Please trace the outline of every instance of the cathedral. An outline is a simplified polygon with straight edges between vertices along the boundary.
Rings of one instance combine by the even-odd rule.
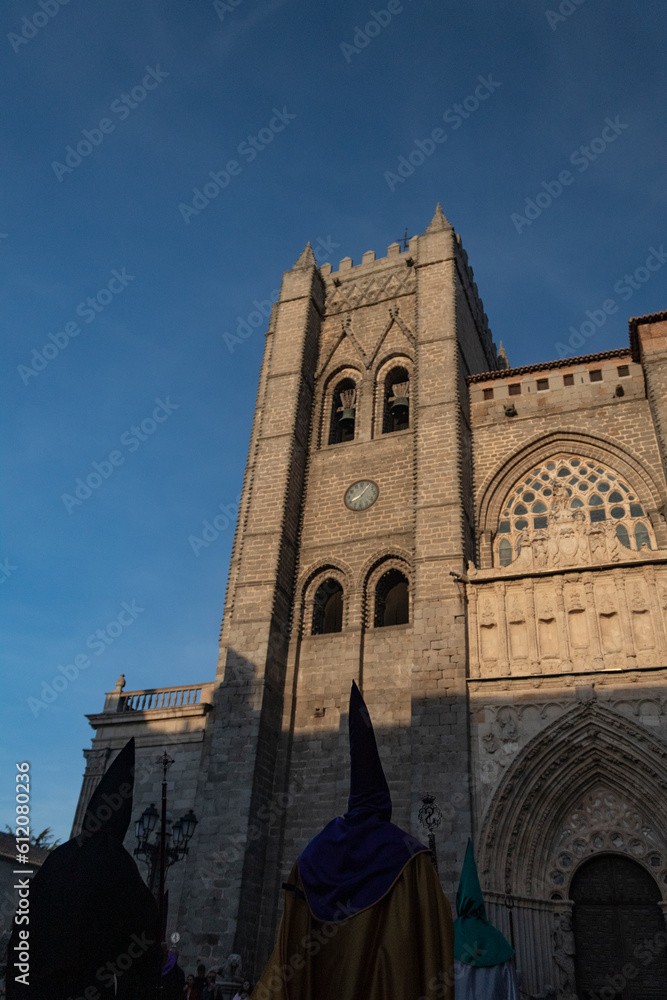
[[[441,882],[453,905],[468,838],[473,840],[488,916],[513,944],[525,994],[571,1000],[665,1000],[667,983],[667,312],[629,320],[629,344],[606,352],[513,368],[494,342],[463,243],[438,206],[425,232],[377,257],[373,251],[318,268],[310,243],[286,273],[270,317],[229,576],[216,678],[203,683],[135,691],[120,681],[97,715],[73,831],[100,776],[130,735],[139,747],[134,816],[160,799],[159,754],[166,750],[174,762],[167,775],[171,816],[193,809],[199,821],[186,858],[168,870],[168,935],[178,935],[182,965],[240,963],[249,976],[258,976],[273,946],[282,907],[282,884],[299,852],[327,821],[345,811],[348,791],[347,710],[351,681],[358,682],[371,714],[394,805],[393,822],[425,841],[424,817],[431,818]]]

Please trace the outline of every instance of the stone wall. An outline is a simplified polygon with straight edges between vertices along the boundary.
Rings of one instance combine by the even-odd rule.
[[[667,911],[667,852],[663,791],[667,784],[667,541],[664,513],[667,494],[660,427],[667,403],[662,387],[664,356],[663,327],[649,319],[636,323],[630,349],[470,378],[478,556],[468,565],[471,767],[478,866],[492,914],[508,930],[509,911],[525,988],[534,993],[553,983],[563,1000],[574,994],[574,944],[569,886],[579,863],[600,852],[626,854],[645,867],[660,886]]]

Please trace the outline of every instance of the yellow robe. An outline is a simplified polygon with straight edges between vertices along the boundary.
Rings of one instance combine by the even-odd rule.
[[[384,897],[368,908],[338,922],[327,923],[316,920],[299,892],[287,891],[284,911],[274,951],[253,993],[253,1000],[437,1000],[454,1000],[453,953],[453,924],[449,902],[442,890],[428,853],[422,852],[411,858]],[[289,881],[302,891],[303,887],[295,863]]]

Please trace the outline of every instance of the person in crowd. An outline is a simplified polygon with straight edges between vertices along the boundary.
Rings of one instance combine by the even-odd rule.
[[[195,979],[194,975],[190,974],[186,978],[185,985],[182,992],[182,1000],[200,1000],[200,992],[195,984]]]
[[[519,1000],[519,989],[514,958],[514,950],[502,933],[489,922],[475,862],[472,842],[469,838],[457,894],[456,903],[458,915],[454,925],[454,962],[457,1000],[485,1000],[490,997],[501,997],[505,1000]]]
[[[252,993],[252,986],[249,980],[244,980],[241,987],[239,991],[237,991],[232,1000],[249,1000]]]
[[[200,998],[206,985],[206,971],[204,963],[199,963],[196,967],[196,974],[194,978],[194,985]]]
[[[206,979],[206,984],[201,996],[201,1000],[224,1000],[221,986],[217,982],[217,978],[216,971],[213,969],[208,972]]]
[[[174,950],[167,948],[166,944],[163,944],[163,952],[164,958],[161,973],[162,995],[162,1000],[181,1000],[185,983],[185,974],[178,964],[178,953]]]

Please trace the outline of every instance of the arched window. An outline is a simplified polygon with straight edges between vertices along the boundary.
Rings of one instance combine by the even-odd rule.
[[[511,544],[506,538],[502,538],[499,544],[499,562],[501,566],[508,566],[512,561],[513,557]]]
[[[386,377],[384,385],[384,406],[383,433],[388,433],[409,428],[409,394],[410,384],[408,371],[403,367],[396,367],[391,370]]]
[[[641,522],[637,522],[635,525],[635,530],[634,532],[637,551],[641,551],[642,547],[646,546],[649,550],[652,547],[648,530],[645,524]]]
[[[615,531],[617,537],[623,546],[629,549],[631,548],[630,540],[628,532],[626,526],[622,524],[617,524]]]
[[[633,549],[632,538],[638,551],[644,545],[652,548],[652,535],[646,524],[637,518],[646,518],[646,512],[631,487],[618,475],[597,462],[577,457],[550,460],[535,468],[516,485],[504,505],[500,516],[495,544],[496,564],[508,566],[519,555],[521,533],[526,529],[532,534],[548,527],[557,496],[573,512],[579,510],[587,523],[609,522],[615,525],[615,535],[626,548]]]
[[[318,588],[315,594],[314,601],[312,635],[342,632],[343,610],[343,588],[334,578],[328,578]]]
[[[408,582],[405,576],[397,569],[391,569],[381,576],[376,586],[375,603],[375,628],[394,625],[407,624],[409,620],[409,599]]]
[[[330,425],[329,444],[333,444],[353,440],[355,435],[355,422],[357,389],[354,380],[350,378],[346,378],[336,385],[333,393]]]

